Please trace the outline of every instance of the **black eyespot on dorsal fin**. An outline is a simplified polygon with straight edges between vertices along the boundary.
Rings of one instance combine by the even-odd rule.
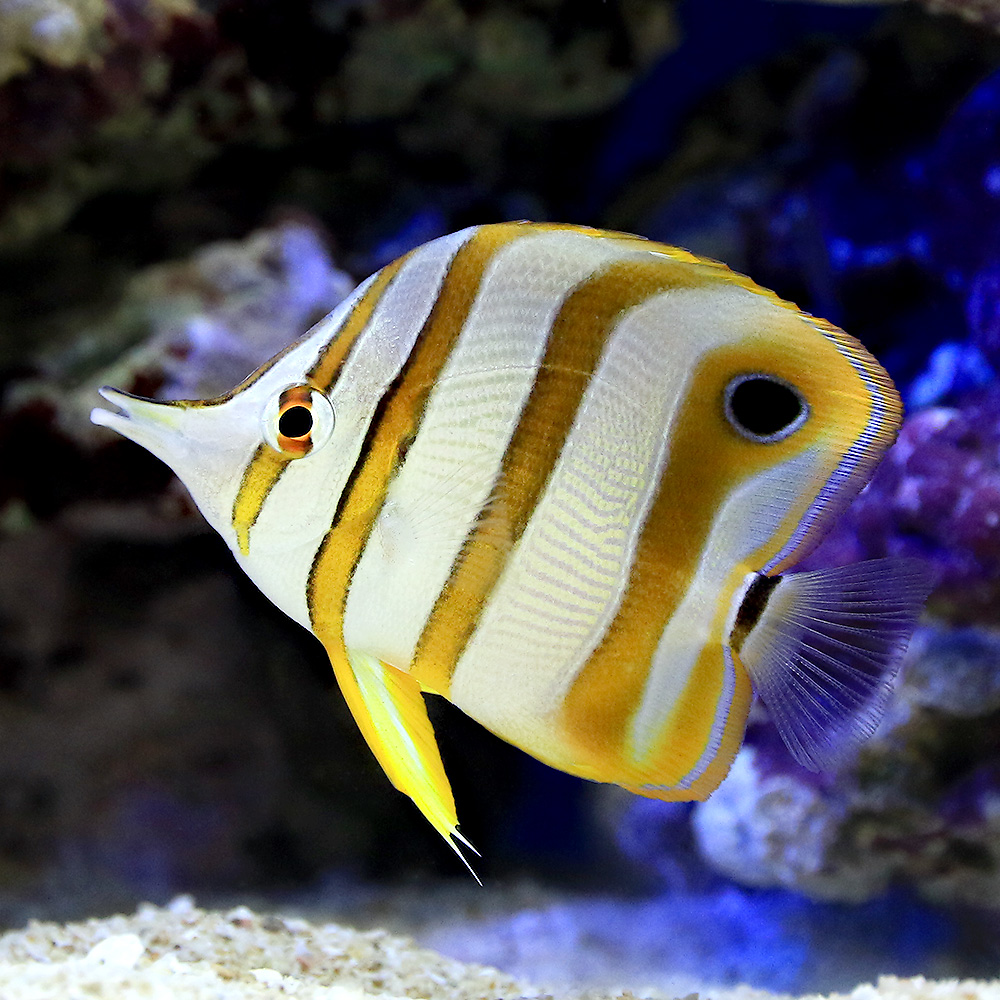
[[[729,382],[724,393],[724,409],[727,421],[741,436],[758,443],[774,443],[787,437],[804,424],[809,415],[809,407],[802,395],[793,385],[776,376],[764,373],[751,373],[738,376]]]

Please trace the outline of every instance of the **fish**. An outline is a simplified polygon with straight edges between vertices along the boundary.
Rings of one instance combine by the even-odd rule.
[[[931,585],[921,561],[893,557],[791,573],[868,480],[899,429],[903,406],[889,375],[857,340],[717,262],[639,236],[564,224],[519,222],[474,226],[419,246],[371,276],[319,323],[231,391],[208,400],[151,400],[105,386],[91,420],[134,441],[170,466],[247,575],[278,608],[321,640],[356,724],[385,772],[472,870],[424,696],[440,695],[497,735],[556,769],[664,801],[702,801],[721,783],[743,741],[753,693],[759,695],[795,761],[813,770],[839,766],[873,733],[891,698],[895,674]]]

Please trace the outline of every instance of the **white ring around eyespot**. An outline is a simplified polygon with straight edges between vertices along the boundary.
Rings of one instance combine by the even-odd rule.
[[[270,396],[261,416],[261,428],[264,441],[274,449],[290,458],[297,459],[308,458],[322,448],[331,439],[335,425],[335,414],[333,406],[328,397],[317,389],[307,384],[290,383],[277,390]],[[302,454],[293,454],[282,447],[279,438],[278,425],[282,397],[290,390],[308,390],[311,415],[313,419],[312,427],[309,433],[309,450]]]
[[[742,437],[755,443],[766,444],[776,443],[785,439],[802,427],[808,419],[811,411],[808,403],[796,386],[784,379],[767,372],[760,371],[744,373],[731,379],[724,389],[723,409],[727,422]],[[786,388],[795,395],[800,404],[800,412],[793,421],[772,435],[757,435],[742,426],[732,412],[732,397],[738,387],[746,382],[761,379],[776,383]]]

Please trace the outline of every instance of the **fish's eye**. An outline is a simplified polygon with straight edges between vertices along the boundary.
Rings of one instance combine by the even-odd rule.
[[[301,439],[310,434],[313,424],[311,406],[297,402],[288,406],[281,411],[278,422],[278,431],[279,437],[291,439]]]
[[[271,447],[290,458],[298,458],[313,453],[330,439],[334,425],[334,411],[328,398],[321,392],[309,385],[293,385],[285,388],[271,397],[264,413],[263,426],[264,438]]]
[[[741,436],[758,443],[774,443],[782,440],[800,428],[809,416],[809,405],[796,388],[784,380],[770,374],[754,373],[737,376],[726,385],[724,397],[724,411],[728,422]]]

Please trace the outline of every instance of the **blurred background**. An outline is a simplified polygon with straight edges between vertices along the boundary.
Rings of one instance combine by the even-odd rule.
[[[740,983],[788,991],[845,988],[881,973],[995,976],[1000,968],[1000,156],[1000,5],[993,0],[838,4],[756,0],[0,0],[0,923],[93,915],[191,892],[202,902],[239,900],[408,930],[447,953],[547,982]],[[903,434],[872,483],[809,562],[826,565],[886,554],[920,555],[933,563],[938,587],[906,660],[898,697],[877,736],[842,773],[814,775],[797,768],[759,711],[729,779],[706,804],[655,803],[558,774],[499,741],[443,702],[431,707],[465,832],[482,852],[480,891],[415,810],[382,776],[340,698],[322,648],[254,590],[162,464],[87,420],[101,383],[166,398],[210,396],[229,388],[324,315],[362,278],[417,244],[467,225],[525,217],[629,230],[719,259],[859,337],[891,371],[908,405]]]

